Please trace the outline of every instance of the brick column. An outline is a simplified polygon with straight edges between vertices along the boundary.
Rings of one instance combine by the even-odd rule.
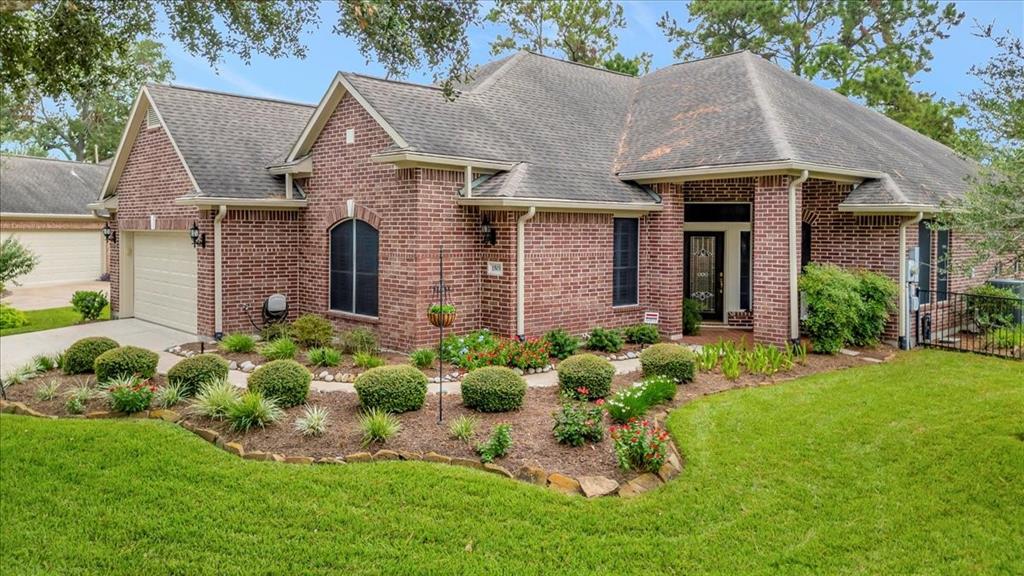
[[[641,237],[641,246],[646,245],[648,280],[651,308],[660,314],[660,330],[663,335],[669,336],[682,334],[682,308],[684,295],[683,274],[684,234],[683,227],[684,222],[682,189],[678,184],[664,183],[655,185],[655,190],[662,198],[663,211],[649,214],[646,230],[646,238]]]
[[[781,345],[789,339],[789,289],[788,194],[789,176],[776,175],[759,177],[756,182],[753,211],[753,289],[754,341]],[[801,192],[797,189],[796,200],[796,212],[799,218]],[[796,245],[798,262],[800,262],[800,243],[798,238]]]

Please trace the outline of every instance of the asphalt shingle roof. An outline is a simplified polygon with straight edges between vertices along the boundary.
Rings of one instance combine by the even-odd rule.
[[[108,164],[94,164],[53,159],[3,154],[0,158],[0,212],[9,213],[81,215],[91,213],[85,205],[96,201],[109,168]]]
[[[175,86],[149,85],[148,90],[172,137],[180,149],[204,196],[248,198],[271,198],[284,196],[282,180],[268,173],[266,168],[294,144],[316,107],[310,105],[239,96]]]

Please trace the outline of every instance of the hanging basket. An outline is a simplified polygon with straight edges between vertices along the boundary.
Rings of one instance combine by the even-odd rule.
[[[446,313],[442,312],[428,312],[428,319],[431,324],[436,327],[448,327],[452,326],[456,318],[456,312],[450,312]]]

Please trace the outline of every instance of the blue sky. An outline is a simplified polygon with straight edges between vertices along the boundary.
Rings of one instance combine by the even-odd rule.
[[[367,63],[350,40],[330,32],[337,11],[333,2],[324,2],[322,9],[322,22],[319,30],[306,36],[305,42],[309,48],[307,59],[273,59],[255,56],[248,65],[234,57],[228,57],[214,68],[201,59],[189,55],[168,38],[164,38],[168,56],[174,64],[175,83],[236,93],[313,103],[318,102],[335,71],[342,70],[383,75],[383,69],[374,62]],[[970,90],[976,84],[967,72],[972,64],[984,62],[993,52],[990,42],[971,35],[974,20],[984,23],[995,22],[998,28],[1010,30],[1018,36],[1024,35],[1024,0],[973,1],[957,1],[958,8],[966,13],[964,21],[948,38],[935,44],[932,71],[919,74],[915,79],[919,88],[949,99],[959,99],[959,94]],[[619,32],[619,50],[628,55],[648,51],[654,55],[654,70],[673,63],[672,47],[656,24],[661,14],[669,10],[681,24],[686,22],[687,14],[682,2],[635,1],[622,2],[628,22],[627,28]],[[492,26],[471,31],[473,63],[483,63],[490,59],[489,42],[500,30]],[[407,80],[423,82],[432,80],[429,72],[422,70],[409,74]]]

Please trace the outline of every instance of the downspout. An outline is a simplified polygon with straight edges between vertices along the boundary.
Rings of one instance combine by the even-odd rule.
[[[516,318],[517,334],[521,340],[525,337],[525,223],[536,215],[536,206],[530,206],[527,212],[518,218],[517,223],[517,263],[516,267],[517,275],[517,283]]]
[[[472,198],[472,166],[468,164],[465,168],[465,198]]]
[[[799,262],[797,254],[797,225],[796,202],[796,188],[807,180],[809,175],[808,170],[803,170],[800,176],[796,179],[791,181],[788,188],[788,232],[789,254],[789,305],[790,327],[790,341],[797,343],[800,337],[799,328],[799,295],[798,284]]]
[[[906,230],[908,226],[920,223],[923,218],[923,212],[918,212],[917,216],[901,221],[899,228],[899,301],[898,308],[899,312],[898,325],[898,347],[905,350],[910,348],[909,335],[909,295],[907,291],[908,277],[907,262]]]
[[[223,299],[222,276],[222,221],[226,215],[227,211],[227,206],[221,204],[214,219],[214,273],[215,291],[214,295],[215,305],[215,339],[220,340],[223,335],[223,323],[222,319]]]

